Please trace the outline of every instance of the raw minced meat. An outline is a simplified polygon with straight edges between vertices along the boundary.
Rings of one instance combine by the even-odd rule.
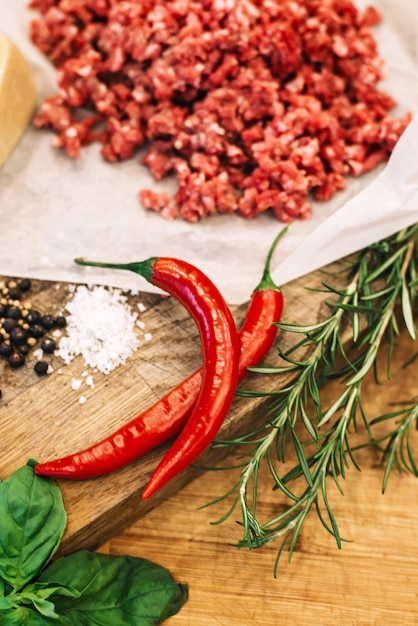
[[[370,28],[380,22],[380,15],[373,7],[361,12],[348,0],[55,0],[32,0],[30,7],[39,11],[41,16],[31,22],[31,41],[56,65],[59,93],[44,100],[36,116],[34,126],[54,130],[53,145],[63,148],[71,157],[78,157],[83,146],[100,140],[104,158],[113,162],[135,157],[141,147],[146,150],[143,162],[157,180],[175,174],[179,189],[174,196],[141,188],[139,195],[143,205],[169,219],[179,216],[193,222],[215,213],[236,213],[248,219],[270,209],[282,223],[311,216],[311,199],[328,200],[345,187],[350,175],[358,176],[386,160],[412,117],[408,113],[395,120],[390,114],[396,102],[377,87],[384,76],[383,63]]]

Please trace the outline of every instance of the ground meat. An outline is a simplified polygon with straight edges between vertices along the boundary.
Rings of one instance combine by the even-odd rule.
[[[31,22],[30,35],[33,42],[56,65],[59,95],[46,98],[33,122],[37,128],[50,128],[55,132],[53,144],[64,149],[72,157],[78,157],[83,146],[97,140],[102,143],[102,156],[110,162],[133,158],[141,147],[146,150],[142,163],[148,167],[157,181],[170,174],[177,177],[178,190],[174,197],[142,189],[139,196],[143,206],[169,219],[179,216],[193,222],[215,213],[235,213],[249,219],[269,210],[282,222],[310,218],[312,199],[327,201],[346,186],[347,177],[360,175],[386,160],[411,118],[409,114],[395,120],[389,115],[396,102],[377,87],[384,75],[382,61],[370,28],[380,21],[380,14],[372,7],[360,12],[350,0],[61,0],[32,0],[29,6],[41,15]]]

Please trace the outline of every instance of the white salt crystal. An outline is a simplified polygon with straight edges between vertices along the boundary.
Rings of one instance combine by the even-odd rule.
[[[145,333],[144,336],[145,341],[148,342],[152,339],[152,334],[148,332],[149,333]]]
[[[83,395],[79,397],[79,402],[80,404],[84,404],[87,400],[87,398]]]
[[[71,385],[71,386],[73,390],[77,390],[81,387],[82,381],[79,379],[72,378]]]
[[[71,300],[66,306],[68,313],[67,318],[66,335],[62,337],[55,355],[63,359],[67,364],[80,354],[84,359],[85,366],[107,374],[126,361],[138,347],[139,341],[135,331],[135,326],[138,316],[137,312],[132,312],[126,298],[120,289],[107,288],[100,286],[88,287],[81,285],[74,292]]]

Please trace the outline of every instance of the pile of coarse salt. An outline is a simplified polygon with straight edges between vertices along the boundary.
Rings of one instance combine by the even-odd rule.
[[[138,319],[138,312],[133,311],[127,301],[127,297],[120,289],[97,286],[89,287],[81,285],[71,287],[73,294],[71,300],[66,304],[67,316],[66,335],[62,336],[55,354],[67,364],[80,354],[83,358],[85,367],[107,374],[125,362],[139,346],[139,339],[136,331],[136,327],[143,329],[144,325],[142,321]],[[85,371],[86,382],[90,387],[94,386],[91,374]],[[81,382],[74,379],[72,385],[73,389],[78,389]],[[138,310],[142,312],[144,308],[143,304],[138,304]],[[148,341],[151,337],[148,332],[144,337]]]

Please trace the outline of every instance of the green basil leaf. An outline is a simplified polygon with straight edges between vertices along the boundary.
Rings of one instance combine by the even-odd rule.
[[[41,598],[35,593],[24,590],[19,599],[21,604],[33,604],[34,608],[43,616],[57,619],[58,615],[55,611],[55,607],[54,603],[47,600],[48,599]]]
[[[54,585],[50,583],[46,582],[38,582],[38,581],[24,587],[19,596],[23,598],[27,593],[34,593],[40,598],[46,599],[47,598],[54,594],[69,597],[78,597],[81,595],[79,591],[73,587],[69,585]]]
[[[14,607],[22,606],[31,604],[37,609],[39,613],[47,617],[56,618],[59,616],[55,611],[55,604],[47,599],[54,594],[57,596],[61,595],[69,597],[80,597],[80,592],[73,588],[61,586],[51,585],[47,583],[42,583],[36,582],[26,586],[19,593],[11,594],[8,599],[11,601]]]
[[[179,611],[188,598],[188,590],[186,585],[177,584],[168,570],[147,560],[128,556],[112,556],[82,550],[53,562],[44,570],[39,578],[40,583],[48,581],[52,584],[75,587],[81,594],[79,598],[52,597],[56,611],[60,616],[67,617],[73,626],[110,626],[123,624],[129,626],[152,626],[158,624]]]
[[[32,465],[28,464],[14,472],[10,478],[0,484],[0,577],[15,590],[19,590],[39,573],[55,552],[59,544],[66,525],[66,515],[60,490],[51,479],[35,476]]]

